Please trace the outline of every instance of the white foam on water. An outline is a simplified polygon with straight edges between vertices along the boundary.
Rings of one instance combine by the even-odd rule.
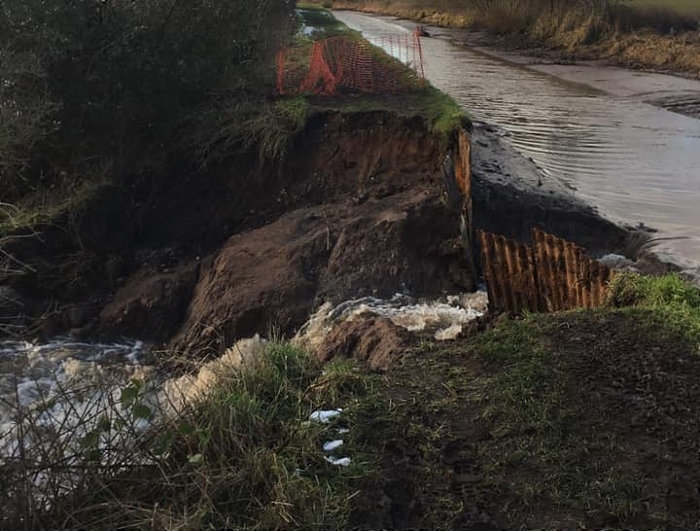
[[[254,363],[264,352],[267,340],[257,335],[253,337],[240,340],[231,347],[227,349],[221,357],[203,364],[196,374],[190,374],[165,380],[156,398],[160,403],[160,410],[170,410],[175,414],[188,404],[204,398],[207,394],[221,379],[244,366]]]
[[[111,466],[132,466],[138,460],[143,463],[150,458],[132,451],[143,437],[148,435],[155,421],[177,416],[183,408],[203,398],[220,380],[246,364],[254,362],[264,350],[267,341],[257,336],[236,342],[221,358],[203,364],[195,374],[169,378],[144,363],[149,348],[141,342],[118,344],[93,344],[59,340],[40,345],[23,342],[0,342],[0,464],[19,459],[36,464],[37,471],[33,478],[37,501],[48,507],[50,500],[41,492],[70,492],[81,474],[70,468],[84,462],[85,453],[94,447],[99,452],[100,461]],[[123,399],[125,390],[135,392],[138,409]],[[56,461],[61,461],[65,472],[49,469]],[[93,440],[87,448],[85,440]]]
[[[0,457],[10,455],[17,450],[16,434],[20,417],[50,431],[52,426],[58,426],[63,433],[80,424],[88,432],[93,425],[88,419],[98,421],[103,413],[124,416],[120,398],[122,390],[133,380],[141,382],[140,402],[161,414],[177,413],[186,405],[201,398],[226,375],[259,357],[264,350],[266,340],[257,336],[237,342],[219,358],[203,364],[196,373],[172,378],[165,378],[143,362],[149,348],[141,342],[118,344],[93,344],[59,340],[44,344],[35,344],[24,342],[0,342]],[[146,419],[136,419],[134,427],[147,427]],[[26,440],[27,445],[39,442]]]
[[[257,336],[239,341],[217,359],[203,364],[196,373],[172,378],[165,377],[146,363],[149,347],[142,342],[106,343],[93,344],[60,339],[42,344],[23,342],[0,342],[0,463],[17,458],[21,452],[27,458],[42,461],[42,446],[52,445],[68,455],[79,456],[82,440],[105,422],[110,426],[123,426],[118,429],[109,428],[100,432],[96,445],[99,450],[116,450],[115,455],[134,455],[129,451],[160,415],[175,416],[186,406],[203,398],[224,377],[230,376],[232,371],[254,362],[263,354],[267,341]],[[327,334],[337,323],[375,316],[384,317],[407,330],[433,334],[438,341],[454,338],[461,332],[462,326],[485,312],[488,300],[484,292],[450,296],[437,301],[417,301],[400,293],[387,300],[369,297],[348,301],[337,306],[325,304],[311,317],[294,342],[312,351],[321,344]],[[122,393],[129,385],[138,387],[139,403],[149,408],[153,415],[139,416],[122,401]],[[313,412],[308,420],[327,424],[342,413],[340,409]],[[329,462],[339,466],[349,466],[350,458],[328,456]],[[339,439],[328,442],[326,453],[336,450],[343,442]],[[68,472],[61,486],[69,491],[72,479]],[[34,480],[39,483],[46,480],[39,469]]]
[[[296,344],[313,352],[319,349],[327,335],[338,322],[351,321],[376,316],[388,318],[395,324],[413,332],[431,331],[437,341],[455,339],[462,330],[463,325],[483,315],[487,309],[488,299],[486,292],[481,290],[474,293],[447,296],[442,300],[418,302],[405,295],[397,294],[390,299],[381,299],[374,297],[365,297],[344,302],[334,307],[329,303],[324,303],[310,318],[293,340]]]
[[[59,339],[45,344],[34,344],[26,342],[0,342],[0,426],[10,421],[9,414],[16,407],[32,407],[45,406],[56,398],[57,394],[72,387],[79,387],[86,390],[92,385],[127,382],[145,369],[141,362],[149,350],[141,341],[121,344],[91,344]]]
[[[138,435],[150,426],[150,419],[135,416],[121,401],[121,391],[132,381],[149,379],[154,370],[143,364],[149,348],[141,342],[127,342],[120,344],[86,343],[60,339],[42,344],[23,342],[0,342],[0,464],[19,459],[26,463],[34,463],[36,470],[32,480],[38,488],[50,481],[53,488],[66,493],[80,474],[70,469],[88,451],[86,437],[93,435],[92,447],[102,452],[106,460],[111,463],[107,449],[127,448],[134,444]],[[62,461],[64,472],[50,474],[41,468]],[[47,502],[40,495],[36,501]]]

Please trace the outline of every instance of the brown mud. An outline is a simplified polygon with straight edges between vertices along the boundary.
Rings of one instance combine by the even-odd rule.
[[[318,305],[366,295],[388,297],[399,291],[421,298],[475,289],[459,241],[459,220],[446,201],[442,167],[446,154],[459,158],[456,148],[430,129],[424,119],[392,111],[343,112],[318,111],[296,140],[286,160],[261,166],[255,160],[237,158],[213,172],[208,182],[185,177],[147,197],[106,189],[68,222],[40,227],[44,242],[26,239],[10,249],[18,258],[40,264],[33,273],[10,284],[10,288],[35,305],[34,316],[26,303],[26,315],[39,319],[43,335],[69,332],[80,337],[116,338],[125,336],[151,341],[188,356],[216,355],[239,338],[276,331],[282,335],[294,334]],[[577,201],[564,187],[541,176],[534,165],[500,142],[496,133],[484,125],[473,129],[474,227],[526,240],[533,225],[580,244],[594,255],[623,249],[629,232],[601,218],[592,208]],[[77,237],[81,245],[72,262],[65,262]]]

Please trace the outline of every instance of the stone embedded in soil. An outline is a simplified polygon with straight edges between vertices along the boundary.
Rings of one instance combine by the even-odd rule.
[[[322,361],[329,361],[336,357],[352,358],[366,362],[372,370],[386,370],[397,359],[402,356],[411,340],[411,334],[386,318],[371,318],[342,322],[333,327],[316,353],[317,357]]]
[[[100,330],[107,335],[118,336],[129,336],[138,330],[139,338],[157,341],[163,341],[169,338],[176,330],[184,315],[184,311],[197,281],[197,265],[193,264],[169,273],[154,272],[147,269],[139,271],[129,279],[125,287],[117,293],[116,297],[102,310],[100,318]]]
[[[386,198],[370,200],[358,206],[345,203],[300,209],[285,215],[277,221],[254,231],[235,235],[226,243],[210,267],[203,270],[182,328],[169,346],[180,352],[196,355],[206,351],[216,355],[238,338],[276,330],[290,335],[306,322],[316,302],[327,300],[337,302],[364,295],[386,296],[405,289],[418,295],[457,290],[449,270],[451,263],[462,258],[457,251],[451,257],[441,250],[440,242],[453,236],[450,213],[443,208],[437,192],[418,189],[398,193]]]

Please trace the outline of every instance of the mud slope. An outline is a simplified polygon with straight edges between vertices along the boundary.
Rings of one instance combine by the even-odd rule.
[[[316,304],[328,300],[336,302],[362,295],[389,296],[399,291],[419,296],[472,289],[473,285],[464,268],[458,241],[458,221],[443,200],[441,165],[446,147],[420,118],[404,118],[385,113],[359,113],[348,115],[325,113],[314,118],[301,141],[303,147],[289,164],[287,183],[278,196],[288,202],[285,213],[260,227],[237,232],[201,265],[199,280],[182,324],[169,346],[186,354],[207,352],[215,355],[238,338],[274,330],[290,334],[304,322]],[[103,312],[102,331],[139,332],[139,301],[118,296]],[[146,301],[153,309],[159,303]]]
[[[127,335],[164,342],[169,348],[189,356],[216,355],[239,338],[276,331],[282,334],[294,333],[316,306],[325,301],[338,302],[363,295],[392,296],[396,291],[422,297],[473,290],[475,280],[469,277],[459,243],[458,220],[445,198],[441,165],[448,154],[454,158],[463,156],[433,133],[421,118],[409,118],[386,112],[342,114],[327,111],[314,116],[286,164],[263,185],[258,184],[259,198],[250,202],[251,217],[236,228],[225,243],[200,261],[192,261],[168,271],[147,266],[133,275],[102,312],[99,330],[104,335]],[[480,129],[474,132],[474,218],[477,226],[515,237],[525,237],[534,225],[600,251],[615,250],[627,234],[569,196],[553,183],[543,188],[536,183],[540,178],[533,166],[499,144],[498,137]]]

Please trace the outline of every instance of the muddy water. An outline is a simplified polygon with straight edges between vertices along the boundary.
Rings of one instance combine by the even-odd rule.
[[[653,74],[627,73],[618,69],[594,68],[586,69],[579,66],[533,67],[454,43],[460,37],[457,31],[429,28],[435,37],[422,39],[426,75],[432,84],[454,97],[476,120],[490,123],[501,129],[506,140],[524,155],[533,159],[547,177],[560,180],[576,191],[576,195],[598,207],[601,213],[615,221],[636,225],[640,223],[659,229],[659,237],[678,238],[658,243],[657,250],[690,267],[700,266],[700,154],[700,120],[671,112],[647,102],[655,96],[666,97],[681,84],[684,97],[700,97],[700,82]],[[336,18],[370,38],[412,31],[414,23],[348,12],[336,12]]]

